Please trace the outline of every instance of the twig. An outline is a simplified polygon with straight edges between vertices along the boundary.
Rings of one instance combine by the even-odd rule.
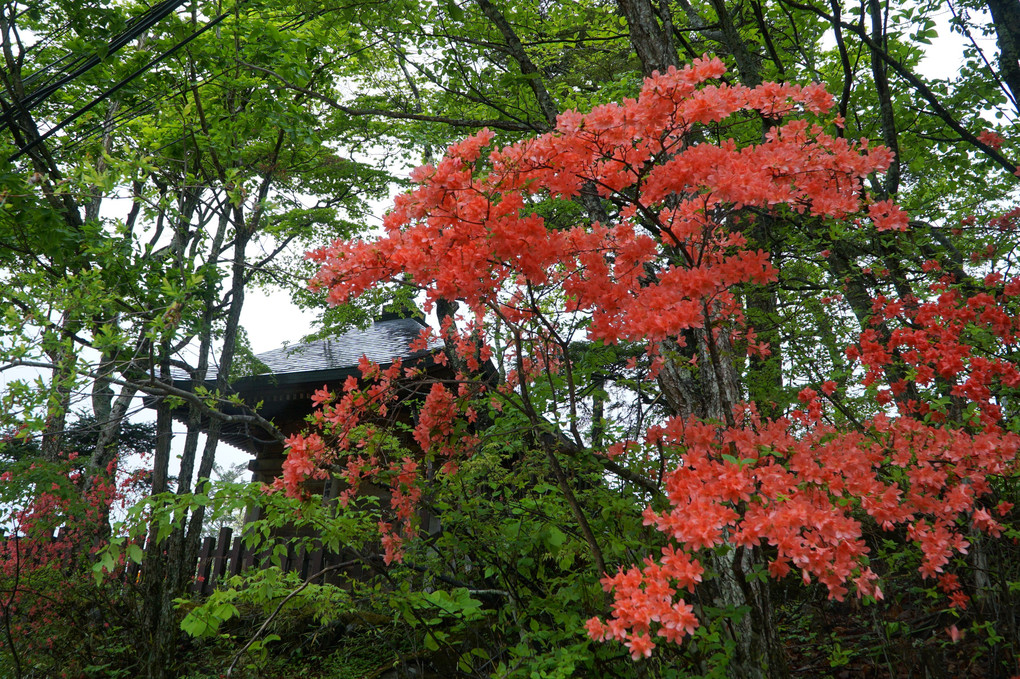
[[[304,583],[294,590],[284,598],[251,638],[234,656],[230,665],[226,673],[227,678],[231,676],[232,672],[241,656],[254,644],[287,603],[291,599],[302,591],[313,581],[328,572],[351,566],[358,564],[360,560],[356,559],[347,561],[324,568],[307,578]]]

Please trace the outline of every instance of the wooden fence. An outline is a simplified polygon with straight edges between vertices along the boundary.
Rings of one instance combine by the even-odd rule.
[[[219,582],[253,568],[262,568],[271,564],[272,548],[263,547],[258,550],[246,548],[241,536],[234,536],[231,527],[222,527],[217,536],[206,536],[201,542],[194,567],[191,591],[198,594],[209,595]],[[287,553],[281,560],[282,571],[296,573],[304,580],[330,566],[343,563],[343,557],[321,547],[310,549],[289,544]],[[131,580],[137,579],[141,565],[132,563],[124,572],[124,576]],[[15,544],[11,538],[5,538],[0,532],[0,558],[9,551],[5,546]],[[314,579],[317,583],[337,581],[337,573],[331,572]],[[65,529],[60,529],[51,537],[54,542],[62,541]],[[78,549],[71,544],[69,551]]]
[[[192,591],[196,593],[207,594],[211,593],[219,581],[231,577],[251,568],[267,566],[270,562],[271,550],[262,549],[258,552],[245,548],[241,536],[232,537],[232,528],[222,527],[217,537],[208,536],[203,539],[198,554]],[[304,580],[319,572],[324,568],[340,561],[341,557],[321,547],[315,549],[297,548],[290,544],[286,555],[281,562],[282,571],[295,572]]]

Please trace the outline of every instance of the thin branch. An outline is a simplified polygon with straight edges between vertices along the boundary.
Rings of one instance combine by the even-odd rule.
[[[297,588],[288,594],[268,617],[252,637],[248,641],[234,656],[226,674],[230,677],[239,659],[258,639],[287,603],[316,579],[329,572],[355,565],[362,560],[354,559],[327,567],[310,576]]]
[[[486,127],[510,131],[523,131],[534,132],[536,128],[530,124],[494,119],[471,119],[400,112],[390,110],[370,108],[355,108],[343,105],[337,100],[324,94],[307,89],[289,81],[274,71],[242,61],[241,64],[247,67],[267,74],[277,79],[287,88],[299,92],[352,116],[377,116],[394,119],[447,124],[456,127],[480,128]]]
[[[479,7],[487,18],[493,23],[503,36],[506,41],[508,51],[517,63],[521,72],[527,79],[528,84],[537,99],[540,109],[550,125],[555,125],[559,112],[559,108],[546,88],[542,80],[540,72],[527,54],[519,38],[513,28],[502,13],[488,0],[476,0]]]
[[[855,35],[877,56],[888,65],[916,91],[932,108],[935,115],[942,120],[963,139],[981,151],[1010,173],[1015,174],[1018,167],[995,149],[980,140],[957,120],[953,116],[941,103],[938,98],[927,85],[901,62],[890,55],[883,47],[872,40],[862,26],[841,21],[825,11],[810,4],[789,0],[780,0],[785,4],[795,8],[814,13],[834,25],[838,24]]]

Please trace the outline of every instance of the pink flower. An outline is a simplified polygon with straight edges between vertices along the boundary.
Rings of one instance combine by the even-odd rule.
[[[993,131],[985,130],[977,135],[978,140],[986,145],[996,149],[1000,148],[1004,144],[1005,140],[1001,135]]]
[[[637,660],[643,657],[650,657],[655,645],[647,635],[641,634],[631,636],[625,644],[630,651],[633,659]]]

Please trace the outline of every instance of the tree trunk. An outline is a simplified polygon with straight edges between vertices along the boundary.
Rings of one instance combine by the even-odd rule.
[[[1007,86],[1015,107],[1020,99],[1020,4],[1013,0],[987,0],[986,4],[993,20],[999,51],[998,63],[1001,77]]]
[[[670,66],[679,66],[679,60],[672,42],[672,25],[661,26],[657,19],[655,10],[650,0],[618,0],[618,5],[627,22],[630,32],[630,40],[642,64],[642,72],[647,76],[656,71],[665,73]]]
[[[55,367],[52,372],[50,393],[47,403],[47,410],[42,439],[41,450],[43,458],[49,461],[56,461],[64,451],[63,446],[67,417],[71,404],[71,398],[76,378],[78,357],[73,348],[69,346],[70,340],[65,341],[61,340],[56,346],[46,349],[51,362]],[[61,325],[66,329],[68,322],[66,313]]]
[[[147,676],[160,678],[166,670],[166,659],[171,651],[172,639],[167,639],[166,626],[160,622],[171,618],[173,609],[166,609],[164,593],[167,585],[167,559],[163,546],[157,543],[156,527],[152,526],[149,531],[143,566],[141,570],[142,577],[141,590],[142,594],[141,609],[142,632],[148,636],[147,643],[142,646],[147,649],[147,655],[143,660]],[[157,407],[156,444],[152,482],[152,493],[157,494],[167,491],[167,467],[171,452],[172,432],[172,419],[169,406],[161,401]],[[167,376],[169,372],[164,364],[163,374]]]
[[[763,556],[758,549],[728,548],[722,553],[713,550],[705,561],[715,576],[699,586],[699,591],[707,605],[729,611],[745,609],[747,613],[726,620],[721,631],[732,645],[727,674],[734,679],[784,679],[789,676],[784,651],[779,639],[769,592],[769,582],[754,575],[765,564]],[[693,330],[687,334],[685,348],[671,342],[664,350],[665,363],[658,379],[663,395],[674,414],[685,417],[695,417],[724,424],[732,424],[732,407],[740,399],[740,381],[732,348],[725,330],[714,337],[711,328]],[[690,361],[697,356],[696,365]]]
[[[727,669],[727,675],[736,679],[777,679],[789,676],[784,649],[780,641],[770,596],[770,583],[766,580],[748,576],[756,566],[764,566],[764,558],[758,549],[734,548],[723,553],[713,552],[708,562],[716,576],[702,584],[702,596],[706,596],[709,605],[731,611],[746,608],[748,613],[726,620],[722,632],[733,641],[733,651]]]
[[[730,620],[724,631],[733,647],[728,674],[735,679],[782,679],[788,676],[783,649],[778,642],[767,583],[750,577],[755,566],[764,563],[759,552],[740,549],[710,556],[709,565],[718,575],[704,590],[712,606],[728,610],[746,609],[749,613]],[[673,414],[684,417],[695,417],[725,425],[733,425],[732,407],[743,399],[739,372],[727,330],[715,334],[712,329],[713,312],[707,305],[703,308],[707,327],[686,332],[684,348],[675,342],[663,343],[665,362],[659,378],[662,393]],[[642,63],[644,76],[680,64],[673,40],[672,18],[666,2],[657,11],[650,0],[618,0],[618,5],[628,24],[631,42]],[[735,57],[742,83],[752,87],[760,83],[760,62],[743,41],[724,0],[711,0],[717,13],[723,41]],[[762,297],[758,302],[766,306],[770,298]],[[773,374],[773,381],[782,377]]]
[[[142,572],[146,579],[145,618],[150,641],[147,671],[150,679],[162,679],[169,675],[179,634],[173,601],[184,594],[192,581],[204,515],[204,506],[199,505],[189,514],[186,509],[174,516],[175,529],[162,545],[155,545],[154,535],[150,535],[150,552]],[[212,474],[222,421],[208,416],[198,405],[192,405],[190,409],[176,492],[179,496],[204,491],[200,483]],[[218,390],[226,392],[236,345],[241,309],[244,302],[246,247],[253,231],[239,208],[234,208],[235,230],[231,279],[231,296],[223,331],[223,349],[220,355],[216,383]],[[215,282],[210,280],[199,341],[198,361],[193,378],[197,384],[205,380],[213,347],[217,292]],[[155,458],[153,493],[167,490],[167,466],[169,462],[169,410],[161,404],[157,421],[158,447]],[[211,253],[219,253],[229,224],[229,214],[225,210],[221,215],[218,229],[212,241]],[[197,459],[200,431],[207,435],[201,458]],[[161,381],[172,381],[166,364],[161,366]]]

